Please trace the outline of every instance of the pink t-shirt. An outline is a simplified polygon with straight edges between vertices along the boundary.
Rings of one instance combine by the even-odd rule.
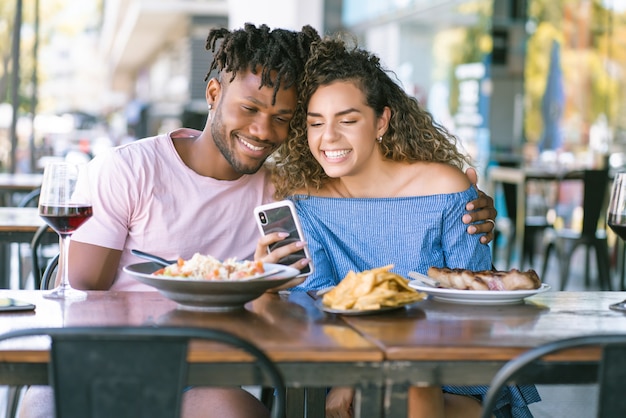
[[[170,259],[189,258],[197,252],[221,258],[236,257],[241,260],[252,259],[259,235],[253,214],[253,207],[272,201],[273,189],[268,170],[262,169],[254,175],[245,175],[234,181],[224,181],[199,175],[184,164],[175,149],[170,135],[185,135],[185,129],[141,140],[114,149],[95,158],[90,164],[90,185],[94,216],[72,235],[73,240],[123,251],[118,271],[111,290],[155,290],[122,271],[124,265],[146,261],[131,254],[130,249],[138,249]]]

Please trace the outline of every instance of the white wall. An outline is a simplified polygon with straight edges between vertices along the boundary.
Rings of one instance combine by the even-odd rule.
[[[230,29],[240,28],[246,23],[253,23],[257,25],[266,24],[271,28],[282,28],[296,30],[301,29],[304,25],[309,24],[319,31],[321,31],[323,24],[323,0],[228,0],[229,25]]]

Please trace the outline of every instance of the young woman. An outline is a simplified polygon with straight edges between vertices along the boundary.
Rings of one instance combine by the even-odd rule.
[[[296,135],[288,139],[276,159],[274,180],[279,198],[288,197],[294,201],[301,219],[316,271],[297,289],[310,290],[336,285],[349,270],[360,271],[393,263],[395,272],[405,276],[412,270],[426,273],[430,266],[483,270],[491,268],[490,249],[479,242],[479,236],[468,234],[462,219],[465,203],[477,198],[478,193],[461,169],[470,162],[457,147],[456,138],[434,122],[433,118],[388,75],[376,56],[336,39],[329,38],[313,44],[299,93],[298,106],[292,124]],[[487,386],[465,387],[446,386],[442,388],[410,388],[409,411],[411,417],[471,417],[480,415],[480,400],[487,390]],[[539,397],[533,386],[512,387],[503,394],[494,415],[498,417],[530,417],[527,403],[538,401]],[[351,388],[334,388],[328,395],[327,417],[350,417]]]

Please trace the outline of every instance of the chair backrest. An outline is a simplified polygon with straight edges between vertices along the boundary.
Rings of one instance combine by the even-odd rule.
[[[65,328],[44,328],[17,330],[0,335],[0,341],[24,336],[47,335],[51,337],[51,350],[49,368],[49,381],[54,390],[56,418],[76,417],[93,418],[115,417],[120,418],[170,418],[180,416],[181,401],[187,378],[187,347],[191,339],[209,340],[233,346],[250,354],[263,373],[254,373],[262,384],[267,380],[275,388],[276,394],[272,408],[272,418],[283,418],[285,414],[285,385],[281,373],[264,352],[251,343],[228,332],[212,329],[181,327],[69,327]]]
[[[626,379],[626,334],[606,334],[568,338],[544,344],[531,349],[506,363],[493,378],[483,402],[482,418],[490,418],[497,399],[502,388],[515,381],[522,371],[535,365],[537,361],[546,355],[567,349],[589,346],[602,346],[602,357],[598,369],[599,398],[597,418],[611,418],[626,415],[626,398],[623,391],[623,386]]]
[[[59,266],[59,260],[60,254],[56,254],[50,261],[46,267],[40,281],[38,289],[43,290],[48,290],[54,287],[58,264]]]
[[[583,189],[582,204],[583,214],[581,235],[589,237],[595,237],[598,229],[605,228],[604,224],[599,224],[600,218],[606,211],[608,187],[610,181],[608,167],[603,169],[596,169],[582,170]],[[563,178],[564,181],[580,181],[581,177],[581,171],[572,171]]]
[[[33,236],[30,246],[31,246],[32,270],[35,283],[35,288],[41,288],[42,275],[44,274],[45,266],[40,266],[41,254],[41,249],[43,245],[48,243],[49,240],[47,235],[51,233],[48,225],[46,224],[40,226]],[[56,236],[55,232],[52,233]]]
[[[583,219],[582,234],[588,236],[595,236],[599,225],[599,219],[606,211],[606,199],[609,182],[608,172],[608,168],[597,170],[585,170],[584,175]],[[601,227],[604,227],[604,222]]]
[[[40,188],[37,188],[24,195],[18,204],[18,207],[36,207],[38,206],[38,202],[41,190]]]

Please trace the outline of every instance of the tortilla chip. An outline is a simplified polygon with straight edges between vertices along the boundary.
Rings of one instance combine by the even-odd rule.
[[[425,295],[408,286],[408,280],[396,274],[389,271],[394,265],[389,265],[358,273],[350,271],[336,287],[324,295],[322,301],[325,305],[338,310],[375,310],[384,307],[391,307],[398,306],[423,299]]]

